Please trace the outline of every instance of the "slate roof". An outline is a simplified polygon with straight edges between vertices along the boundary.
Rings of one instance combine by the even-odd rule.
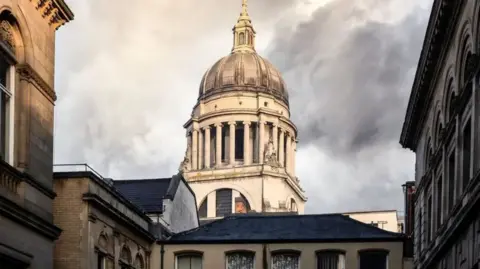
[[[356,242],[379,241],[403,241],[404,237],[403,234],[394,233],[380,229],[339,214],[303,215],[284,215],[280,216],[250,215],[231,216],[211,222],[194,229],[174,235],[169,240],[171,244],[190,243],[240,243],[295,242]]]
[[[147,213],[161,213],[163,210],[163,200],[165,197],[169,188],[171,182],[171,178],[159,178],[155,179],[127,180],[114,180],[114,186],[123,196],[146,212]]]

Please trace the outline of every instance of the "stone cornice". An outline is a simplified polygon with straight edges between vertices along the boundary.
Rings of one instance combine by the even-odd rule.
[[[25,209],[13,202],[4,197],[0,196],[0,213],[8,218],[34,230],[40,233],[44,236],[51,240],[55,240],[59,237],[62,230],[53,224],[48,222]]]
[[[48,22],[48,24],[52,26],[56,31],[60,27],[74,18],[74,14],[63,0],[30,0],[34,5],[35,7]]]
[[[403,147],[415,150],[419,135],[421,131],[419,127],[425,119],[425,113],[431,100],[431,96],[434,90],[434,83],[439,72],[438,71],[444,59],[448,46],[452,40],[452,36],[459,17],[459,13],[466,0],[435,0],[430,17],[414,81],[401,134],[400,142]]]
[[[20,79],[21,80],[27,81],[31,83],[44,94],[44,96],[48,98],[52,103],[56,101],[57,97],[55,93],[55,92],[41,76],[28,64],[21,64],[16,67],[16,69]]]

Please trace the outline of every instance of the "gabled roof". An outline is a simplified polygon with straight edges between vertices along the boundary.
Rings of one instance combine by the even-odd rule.
[[[257,243],[280,242],[284,243],[289,242],[354,242],[383,241],[403,241],[405,237],[401,234],[395,233],[383,230],[355,220],[340,214],[323,214],[319,215],[292,215],[270,216],[255,215],[231,216],[209,223],[188,231],[174,235],[166,243],[174,244],[223,243]]]
[[[171,178],[158,178],[156,179],[150,179],[128,180],[114,180],[114,186],[123,196],[136,205],[142,209],[147,213],[162,213],[163,209],[163,199],[166,198],[171,182]]]

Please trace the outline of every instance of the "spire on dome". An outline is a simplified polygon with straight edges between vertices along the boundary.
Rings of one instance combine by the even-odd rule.
[[[234,43],[233,47],[232,52],[244,51],[255,52],[254,44],[255,46],[255,31],[253,28],[250,17],[249,17],[247,9],[248,6],[247,1],[249,0],[242,0],[242,10],[236,24],[233,29],[234,35]]]

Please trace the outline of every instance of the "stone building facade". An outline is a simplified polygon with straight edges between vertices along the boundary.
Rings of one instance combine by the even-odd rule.
[[[0,0],[0,264],[2,268],[31,268],[36,269],[53,268],[54,241],[60,236],[61,229],[53,224],[52,202],[56,195],[53,189],[52,177],[53,151],[53,113],[56,96],[54,88],[54,71],[55,33],[60,26],[73,19],[73,14],[63,0],[30,1],[26,0]]]
[[[473,0],[435,0],[433,6],[407,110],[400,141],[403,147],[413,150],[416,154],[415,174],[414,241],[416,268],[461,269],[479,268],[480,254],[480,123],[479,65],[480,41],[480,2]]]
[[[288,91],[279,71],[268,61],[255,52],[255,32],[248,14],[246,1],[243,1],[241,14],[233,30],[234,40],[232,52],[219,60],[206,72],[200,83],[199,96],[190,118],[184,125],[187,132],[187,150],[180,168],[196,195],[201,219],[222,217],[232,213],[244,213],[249,211],[264,212],[294,212],[303,213],[306,197],[295,172],[295,156],[297,144],[297,130],[290,118]]]
[[[86,165],[63,166],[54,173],[54,187],[57,197],[54,201],[54,223],[64,230],[55,244],[54,268],[65,269],[85,269],[96,268],[100,269],[127,268],[143,269],[154,268],[150,264],[151,255],[160,255],[156,253],[152,254],[152,246],[158,241],[165,240],[173,234],[198,227],[199,223],[194,194],[189,188],[185,191],[186,181],[178,175],[168,179],[128,180],[116,181],[105,178]]]

